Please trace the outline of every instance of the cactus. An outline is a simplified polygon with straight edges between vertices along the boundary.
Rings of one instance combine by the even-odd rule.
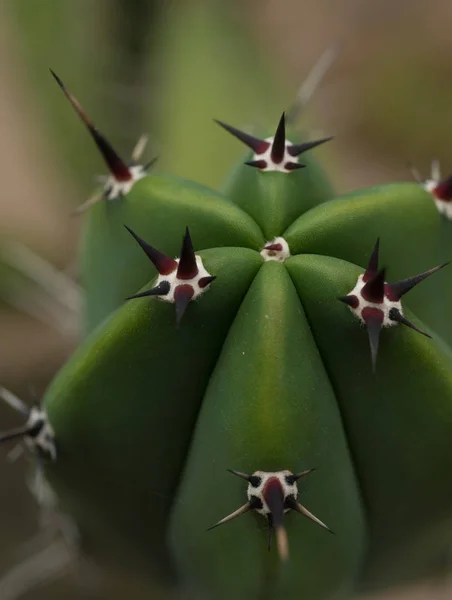
[[[452,418],[452,322],[448,313],[452,282],[445,261],[452,256],[452,226],[442,203],[449,202],[447,181],[388,184],[337,197],[311,150],[331,138],[298,142],[283,114],[273,136],[254,137],[218,120],[218,124],[250,149],[219,192],[174,176],[154,175],[137,162],[124,161],[91,122],[83,108],[55,74],[56,79],[101,151],[110,172],[103,189],[87,203],[81,257],[86,295],[86,339],[50,385],[40,408],[31,413],[18,402],[10,402],[29,419],[20,429],[5,434],[4,439],[20,438],[46,462],[46,473],[64,505],[79,525],[88,550],[143,576],[170,596],[175,586],[181,598],[250,599],[304,598],[323,600],[352,597],[359,589],[396,584],[439,571],[447,555],[451,533],[450,482]]]

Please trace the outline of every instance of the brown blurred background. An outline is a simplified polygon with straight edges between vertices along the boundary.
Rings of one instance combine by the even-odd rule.
[[[410,179],[405,163],[411,159],[426,176],[432,157],[439,158],[446,173],[452,166],[449,133],[452,129],[451,3],[444,0],[140,0],[4,0],[0,4],[0,383],[32,403],[31,385],[38,395],[78,343],[83,301],[77,266],[77,244],[83,219],[70,218],[71,210],[86,199],[93,185],[93,176],[105,170],[88,136],[50,76],[47,68],[52,67],[81,101],[90,116],[125,157],[143,131],[151,135],[147,156],[160,155],[157,170],[170,170],[217,187],[241,149],[211,124],[214,116],[240,127],[273,126],[295,97],[298,87],[318,59],[328,48],[335,47],[337,56],[303,113],[299,125],[312,136],[321,132],[336,135],[335,141],[318,151],[339,192],[382,182]],[[0,459],[1,489],[0,600],[59,598],[118,598],[124,595],[119,579],[73,561],[61,538],[49,531],[37,538],[39,511],[25,484],[27,461],[8,462]],[[423,584],[397,597],[413,600],[449,598],[452,592],[443,581]],[[0,405],[0,431],[17,424],[17,416],[5,405]],[[41,566],[54,559],[56,579],[40,585]],[[26,591],[36,578],[37,586]]]

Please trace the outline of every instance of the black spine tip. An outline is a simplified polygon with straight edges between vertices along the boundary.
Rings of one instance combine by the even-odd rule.
[[[246,145],[257,154],[261,154],[267,150],[269,146],[269,143],[262,140],[235,128],[219,120],[214,119],[215,122],[232,135],[237,139]]]
[[[294,144],[290,145],[287,149],[289,154],[294,157],[301,155],[301,154],[327,142],[332,140],[334,138],[332,136],[318,140],[313,141],[299,144]]]
[[[429,334],[417,327],[411,322],[396,308],[392,308],[389,312],[389,318],[392,320],[404,325],[425,336],[431,339],[431,337]]]
[[[143,170],[146,172],[150,170],[156,163],[159,159],[159,157],[157,156],[153,158],[145,164],[143,166]]]
[[[170,290],[170,283],[167,281],[162,281],[159,285],[149,290],[142,292],[136,294],[128,297],[124,300],[130,300],[135,299],[152,296],[164,296],[168,294]]]
[[[239,477],[247,481],[249,481],[251,477],[250,475],[233,469],[229,469],[228,467],[227,471],[234,475]]]
[[[160,252],[153,247],[141,238],[131,229],[127,225],[123,225],[139,245],[143,251],[154,265],[158,272],[162,275],[170,275],[178,266],[177,262],[173,259]]]
[[[275,135],[273,139],[271,151],[271,157],[274,163],[279,164],[283,161],[285,154],[286,135],[285,130],[285,115],[286,114],[282,113]]]
[[[369,260],[368,265],[366,271],[364,275],[364,281],[367,281],[376,275],[379,269],[379,252],[380,238],[378,237]]]
[[[198,275],[199,271],[196,260],[196,257],[188,227],[186,227],[185,235],[184,235],[180,257],[177,272],[178,279],[185,280],[190,280],[194,278]]]
[[[57,75],[50,67],[49,70],[52,75],[58,84],[62,89],[65,89],[65,87],[62,81]]]
[[[132,175],[127,165],[120,157],[108,141],[97,129],[93,124],[78,101],[66,87],[58,76],[50,69],[51,73],[77,113],[87,128],[92,138],[112,175],[117,181],[124,182],[131,180]]]

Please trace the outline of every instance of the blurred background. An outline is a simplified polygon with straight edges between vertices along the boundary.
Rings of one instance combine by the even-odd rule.
[[[326,72],[312,99],[300,112],[299,127],[307,136],[334,135],[336,140],[317,152],[339,193],[383,182],[411,179],[406,163],[411,160],[427,176],[432,157],[439,158],[446,174],[452,167],[449,127],[452,123],[451,3],[444,0],[208,0],[1,0],[0,9],[0,383],[31,404],[78,344],[83,303],[83,283],[77,271],[77,245],[83,218],[71,218],[70,213],[91,194],[95,175],[106,171],[88,135],[48,72],[49,66],[56,71],[122,156],[128,157],[142,132],[150,135],[145,159],[159,156],[155,171],[170,171],[218,188],[229,168],[244,150],[212,122],[213,117],[257,133],[262,125],[273,130],[283,110],[291,106],[301,85],[317,62],[317,73]],[[13,464],[6,459],[6,448],[0,461],[0,499],[1,531],[0,554],[0,600],[57,598],[82,599],[120,598],[131,583],[78,560],[54,521],[40,528],[41,514],[27,484],[30,466],[22,459]],[[385,596],[416,600],[450,598],[452,589],[442,580]],[[18,424],[18,416],[6,405],[0,405],[0,431]],[[314,72],[303,92],[317,78]],[[137,586],[134,598],[143,598]]]

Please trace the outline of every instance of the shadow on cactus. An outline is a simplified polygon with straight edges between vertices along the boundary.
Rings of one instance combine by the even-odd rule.
[[[81,256],[86,295],[86,339],[49,388],[43,402],[56,440],[57,460],[46,469],[65,506],[81,526],[88,550],[149,577],[179,588],[187,598],[246,599],[308,598],[312,600],[348,598],[361,589],[387,586],[438,572],[448,551],[451,537],[452,401],[452,321],[448,313],[452,282],[447,268],[415,287],[452,257],[452,224],[438,213],[429,191],[414,183],[387,184],[338,197],[310,152],[324,140],[299,143],[282,116],[274,136],[255,138],[223,123],[219,124],[252,150],[232,173],[222,193],[173,176],[147,174],[144,170],[113,198],[127,166],[94,127],[76,101],[57,79],[92,135],[111,171],[106,187],[86,216]],[[274,531],[279,553],[267,547]],[[249,485],[226,474],[232,467]],[[231,521],[228,525],[207,533],[207,527]],[[388,267],[391,285],[377,261]],[[324,534],[325,522],[337,535]],[[316,467],[315,476],[302,477]]]

